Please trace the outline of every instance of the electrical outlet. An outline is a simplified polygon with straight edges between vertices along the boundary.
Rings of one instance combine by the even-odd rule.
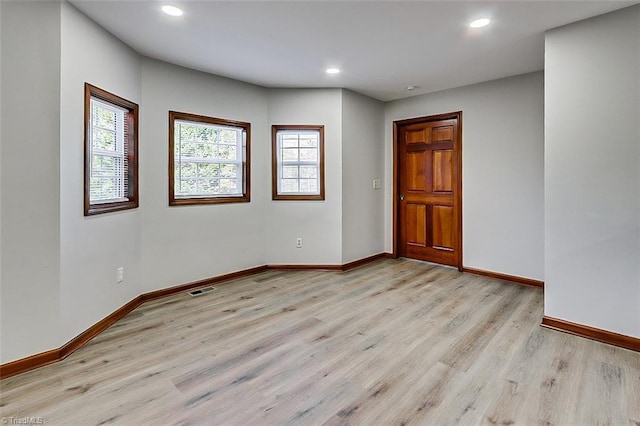
[[[373,189],[380,189],[381,187],[381,180],[379,179],[374,179],[373,182]]]
[[[296,237],[296,248],[302,248],[303,246],[302,238],[298,237],[297,239]]]
[[[117,283],[119,283],[123,282],[124,278],[124,267],[119,267],[117,270]]]

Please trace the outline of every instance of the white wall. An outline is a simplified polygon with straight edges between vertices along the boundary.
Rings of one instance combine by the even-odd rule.
[[[538,72],[395,101],[386,105],[385,133],[386,137],[385,162],[385,249],[392,252],[392,168],[393,156],[392,123],[396,120],[456,111],[463,111],[463,266],[540,280],[544,279],[543,239],[544,233],[543,216],[544,181],[543,146],[543,72]]]
[[[347,90],[343,90],[342,97],[342,264],[383,252],[384,248],[384,191],[380,189],[373,190],[372,179],[384,180],[384,103]]]
[[[264,242],[266,218],[265,206],[270,189],[267,184],[270,180],[270,134],[266,123],[267,111],[267,89],[245,83],[195,71],[151,59],[144,59],[142,69],[141,141],[141,203],[143,244],[144,292],[265,264]],[[168,110],[198,114],[251,123],[251,203],[218,204],[195,206],[168,206]]]
[[[316,124],[325,126],[325,201],[270,201],[266,225],[266,258],[268,264],[342,264],[342,108],[342,89],[278,89],[269,91],[268,118],[269,129],[272,124]],[[269,168],[263,177],[270,192],[271,171],[269,162]],[[303,237],[303,248],[296,248],[296,237]],[[269,150],[267,158],[272,158]]]
[[[2,125],[1,168],[2,350],[0,362],[7,362],[60,346],[141,293],[269,263],[342,264],[342,90],[271,90],[141,57],[67,3],[2,2]],[[251,202],[225,205],[168,207],[168,109],[251,122]],[[85,81],[140,104],[139,154],[140,208],[90,217],[83,217],[83,117]],[[271,123],[325,124],[326,146],[326,200],[321,202],[272,202],[271,197],[271,151],[270,128]],[[353,106],[371,104],[361,117],[371,120],[376,102],[353,96]],[[125,283],[116,284],[116,269],[125,267]],[[358,158],[358,167],[373,170],[380,167]],[[357,248],[367,255],[379,250],[362,244]],[[295,250],[295,237],[304,237],[304,248]],[[24,169],[39,170],[25,178]],[[375,162],[381,158],[379,153],[369,158]],[[359,120],[357,110],[350,115]]]
[[[386,105],[382,126],[383,107],[376,101],[339,89],[267,89],[141,57],[65,2],[1,2],[2,117],[0,161],[1,293],[2,363],[58,347],[140,293],[265,264],[340,264],[391,249],[391,124],[393,120],[463,109],[465,266],[542,279],[542,73],[537,73],[413,98]],[[168,109],[250,122],[252,126],[251,159],[251,203],[168,207]],[[86,81],[140,104],[140,208],[92,217],[83,217],[83,86]],[[271,124],[325,124],[326,201],[271,201]],[[125,266],[125,283],[115,284],[116,268]],[[384,177],[382,191],[373,191],[370,180]],[[295,249],[295,237],[303,237],[304,248]],[[24,169],[39,171],[25,176]]]
[[[640,5],[549,31],[546,36],[545,85],[545,215],[546,225],[545,269],[546,273],[545,308],[546,315],[640,338],[640,14]]]
[[[138,209],[87,217],[83,214],[84,150],[84,83],[87,82],[136,103],[140,103],[140,59],[136,53],[97,25],[68,3],[62,3],[61,26],[60,134],[60,268],[61,272],[60,293],[61,338],[66,342],[132,299],[140,293],[141,270],[140,265],[141,250],[140,213]],[[125,276],[123,283],[116,283],[116,270],[124,266]]]
[[[59,284],[60,276],[60,233],[59,229],[60,211],[59,153],[60,131],[60,5],[56,3],[4,2],[0,3],[1,14],[1,83],[2,87],[1,148],[1,185],[2,255],[0,268],[1,280],[1,343],[0,363],[58,347]]]
[[[2,235],[2,188],[2,174],[0,169],[0,297],[4,298],[2,291],[2,251],[3,242]],[[4,70],[2,66],[3,59],[2,50],[2,41],[3,37],[2,30],[2,7],[0,4],[0,96],[2,93],[2,87]],[[0,99],[0,167],[2,167],[2,136],[3,138],[2,129],[2,105],[3,103]],[[4,322],[4,318],[2,312],[2,303],[0,299],[0,321]],[[2,362],[3,356],[1,348],[0,351],[0,362]],[[2,327],[0,324],[0,333],[2,333]]]

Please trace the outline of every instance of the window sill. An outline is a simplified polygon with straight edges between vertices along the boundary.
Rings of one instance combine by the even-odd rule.
[[[241,203],[250,202],[250,198],[248,195],[241,197],[227,197],[205,198],[189,198],[169,199],[169,206],[199,205],[216,204]]]
[[[137,201],[123,201],[125,202],[105,203],[88,205],[85,205],[85,216],[91,216],[100,214],[133,209],[138,207]]]
[[[324,201],[325,199],[324,194],[312,195],[289,195],[280,194],[272,196],[272,200],[279,201]]]

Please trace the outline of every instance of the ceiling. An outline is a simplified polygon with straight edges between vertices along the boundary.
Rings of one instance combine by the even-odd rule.
[[[544,32],[549,29],[639,3],[635,1],[426,1],[227,1],[157,0],[135,1],[71,0],[70,2],[110,32],[141,54],[187,67],[268,87],[342,87],[385,101],[541,70],[544,65]],[[161,12],[160,7],[165,4],[177,5],[185,11],[182,17],[170,17]],[[479,17],[490,17],[493,23],[483,29],[470,29],[467,23]],[[323,71],[330,66],[342,69],[340,74],[328,75]],[[410,85],[419,87],[412,92],[405,89]]]

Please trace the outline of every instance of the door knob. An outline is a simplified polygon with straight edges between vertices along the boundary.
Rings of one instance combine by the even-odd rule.
[[[401,193],[400,198],[401,201],[404,200],[404,195],[402,194]]]

